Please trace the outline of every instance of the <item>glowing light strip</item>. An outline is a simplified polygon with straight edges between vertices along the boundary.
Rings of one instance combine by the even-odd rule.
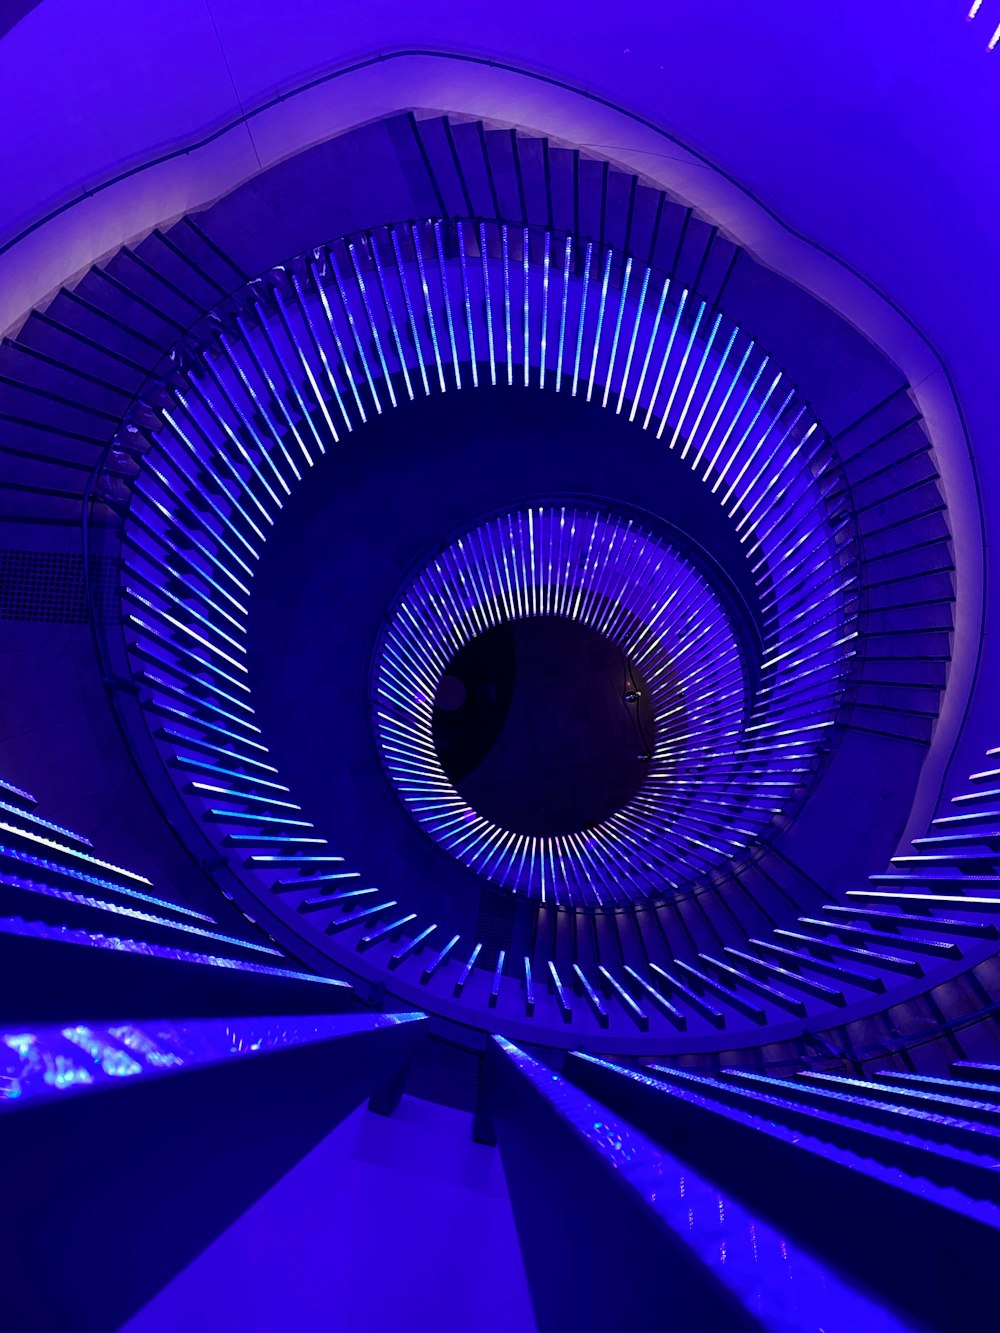
[[[130,918],[154,925],[192,934],[221,943],[237,946],[251,951],[282,957],[282,950],[195,925],[188,921],[180,921],[146,912],[126,905],[59,888],[55,886],[0,873],[0,883],[10,888],[33,893],[63,902]]]
[[[18,797],[33,807],[37,803],[35,797],[26,791],[6,781],[0,779],[0,790],[11,795]]]
[[[457,226],[458,243],[464,302],[469,350],[469,358],[472,375],[473,387],[478,387],[478,375],[477,356],[473,323],[465,235],[462,221],[458,221]]]
[[[0,818],[0,832],[15,835],[33,843],[110,872],[141,884],[151,885],[151,881],[145,876],[129,870],[53,839],[11,823]]]
[[[491,384],[495,386],[497,381],[493,326],[493,319],[490,292],[488,252],[487,252],[485,223],[480,223],[479,232],[480,250],[485,307],[487,326],[488,345],[491,379]]]
[[[613,253],[610,247],[606,254],[600,292],[596,332],[594,336],[593,349],[587,388],[586,401],[591,401],[600,346],[601,335],[605,316]],[[581,310],[581,328],[582,326],[582,308]]]
[[[461,372],[451,302],[448,285],[447,269],[444,252],[441,222],[434,222],[434,233],[438,258],[439,278],[444,299],[444,303],[456,388],[461,389]]]
[[[336,979],[290,969],[261,964],[245,960],[205,954],[123,938],[35,922],[25,922],[17,918],[0,918],[0,934],[6,934],[85,946],[257,974],[280,977],[351,990],[349,983]]]
[[[551,238],[547,230],[544,237],[542,292],[542,316],[540,350],[539,388],[544,390],[547,351],[549,295]]]
[[[172,910],[189,917],[214,924],[213,917],[136,889],[128,885],[114,882],[73,867],[65,866],[17,849],[0,846],[0,854],[12,860],[56,876],[70,878],[104,890],[114,892],[138,901],[143,901],[155,906]]]
[[[446,392],[446,387],[433,311],[426,274],[419,229],[415,224],[411,229],[416,256],[421,289],[423,296],[430,332],[435,363],[438,374],[439,386],[442,392]]]
[[[252,399],[256,408],[263,418],[281,454],[287,463],[296,481],[301,480],[302,474],[285,444],[283,433],[273,419],[248,372],[233,350],[235,346],[222,336],[221,342],[245,389]],[[248,337],[248,325],[242,317],[237,317],[237,325],[242,336],[240,346],[249,359],[262,385],[268,389],[273,399],[278,397],[273,382],[264,368],[253,340]],[[278,405],[294,435],[299,438],[283,402],[278,399]]]
[[[588,242],[586,248],[583,280],[581,286],[581,297],[572,388],[572,395],[576,397],[584,337],[584,328],[587,298],[589,287],[591,262],[593,247],[592,242]]]
[[[380,337],[377,323],[373,316],[366,286],[354,244],[349,244],[347,248],[371,331],[376,353],[392,406],[397,406],[396,398]]]
[[[615,411],[620,415],[626,391],[645,303],[650,276],[650,270],[648,266],[644,271],[638,303],[636,307],[630,341]],[[622,306],[624,307],[624,288]],[[610,368],[608,377],[610,381]]]
[[[254,505],[269,526],[273,526],[273,516],[243,477],[235,463],[223,449],[212,445],[208,429],[199,420],[192,405],[183,393],[178,392],[178,401],[208,446],[209,452],[215,455],[241,490]],[[260,474],[236,435],[226,424],[223,428],[240,455],[269,492],[277,507],[281,508],[277,497]],[[181,426],[169,410],[164,409],[163,416],[178,437],[184,440],[193,454],[197,455],[197,450],[191,441],[187,439]],[[191,384],[195,394],[201,394],[206,409],[215,416],[211,401],[193,378]],[[252,524],[259,538],[264,541],[264,534],[256,525]]]
[[[0,810],[35,825],[73,840],[87,847],[93,847],[93,842],[88,838],[58,824],[40,817],[35,814],[20,807],[0,800]]]
[[[507,224],[501,224],[502,270],[504,302],[504,321],[506,344],[506,355],[507,381],[508,385],[513,385],[513,365],[512,342],[511,307],[508,230]]]
[[[317,259],[311,264],[310,269],[329,329],[351,394],[362,422],[367,422],[367,417],[355,381],[350,362],[346,354],[337,323],[328,295],[323,273],[330,263],[327,256],[320,258],[321,252],[317,252]],[[391,232],[393,243],[398,253],[398,242],[394,232]]]
[[[304,423],[321,454],[325,452],[325,447],[306,405],[296,378],[289,374],[288,367],[280,346],[280,340],[275,337],[277,326],[265,317],[259,305],[255,303],[254,310],[262,336],[284,380],[290,384],[292,396],[298,404],[300,420]],[[294,419],[283,401],[279,401],[282,414],[299,446],[308,467],[313,466],[314,460]],[[278,284],[272,288],[279,311],[279,323],[281,325]],[[269,387],[273,387],[273,382],[265,370],[265,377]],[[263,361],[258,358],[258,364],[263,368]],[[279,268],[278,272],[285,272]]]
[[[602,400],[602,407],[607,407],[608,399],[614,375],[614,370],[624,314],[627,300],[633,260],[630,256],[626,261],[610,355],[608,368],[604,377],[605,381],[604,392]],[[639,305],[640,311],[645,292],[645,285]],[[624,393],[625,381],[623,377],[621,393]],[[620,410],[621,395],[620,393],[618,410]]]
[[[377,281],[391,329],[392,337],[407,393],[408,399],[412,401],[414,397],[414,390],[411,380],[397,320],[389,294],[385,271],[380,257],[377,236],[372,234],[368,239],[374,263]]]
[[[298,276],[293,272],[292,283],[298,308],[303,314],[312,345],[318,357],[327,383],[340,412],[348,433],[353,429],[353,425],[336,381],[333,369],[318,333],[318,326],[313,314],[311,306]],[[315,270],[310,270],[313,274],[315,279]]]
[[[382,414],[382,404],[375,385],[371,369],[358,328],[358,319],[355,314],[353,304],[349,301],[333,248],[327,250],[326,255],[345,314],[349,330],[362,367],[363,373],[377,413]],[[391,399],[395,400],[390,380],[386,383]]]
[[[524,387],[529,387],[531,354],[529,304],[530,278],[529,255],[529,229],[524,226],[523,231],[522,266],[523,274],[523,333],[522,354],[524,377]]]
[[[321,390],[311,362],[305,351],[304,346],[295,333],[291,316],[280,290],[276,285],[274,292],[275,301],[284,332],[305,374],[315,402],[321,414],[334,443],[339,442],[339,435],[329,411],[326,396]],[[313,433],[321,454],[326,452],[325,443],[314,429]],[[297,393],[296,397],[302,410],[308,417],[302,395]]]

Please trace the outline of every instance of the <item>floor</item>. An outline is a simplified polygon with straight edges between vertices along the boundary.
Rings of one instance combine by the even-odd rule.
[[[471,1141],[469,1115],[406,1096],[392,1117],[381,1117],[360,1107],[127,1323],[125,1333],[202,1333],[267,1333],[304,1330],[459,1332],[534,1333],[535,1325],[499,1153]]]

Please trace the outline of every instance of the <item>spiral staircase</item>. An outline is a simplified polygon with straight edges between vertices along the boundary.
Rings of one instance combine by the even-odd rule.
[[[0,1118],[14,1177],[3,1247],[11,1270],[4,1313],[13,1330],[279,1326],[280,1301],[216,1307],[198,1283],[257,1252],[273,1289],[304,1245],[301,1284],[351,1288],[350,1306],[323,1294],[288,1326],[367,1327],[597,1329],[946,1329],[976,1325],[998,1296],[993,1257],[1000,1227],[1000,744],[960,783],[940,758],[960,673],[958,618],[968,607],[967,516],[942,469],[938,419],[878,340],[768,264],[706,209],[588,148],[480,116],[406,109],[313,142],[76,271],[0,343],[0,613],[6,636],[0,795]],[[600,824],[536,836],[477,810],[442,758],[440,684],[488,630],[552,616],[603,632],[623,661],[622,716],[640,739],[632,796]],[[397,1258],[364,1228],[420,1192],[401,1166],[388,1205],[330,1146],[375,1135],[389,1159],[422,1115],[491,1177],[508,1288],[429,1308],[400,1278],[392,1317],[380,1313],[376,1261],[392,1276]],[[411,1222],[409,1274],[440,1263],[448,1233]],[[281,1244],[280,1234],[322,1197],[307,1239]]]

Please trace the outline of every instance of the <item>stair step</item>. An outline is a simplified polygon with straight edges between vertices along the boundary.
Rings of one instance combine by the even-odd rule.
[[[840,922],[829,922],[820,918],[805,918],[800,918],[802,924],[836,931],[840,935],[846,935],[853,938],[862,938],[879,946],[888,946],[896,950],[907,950],[932,955],[930,956],[960,959],[962,954],[958,945],[950,941],[927,940],[905,936]],[[931,929],[933,925],[932,921],[925,929]]]
[[[740,986],[753,992],[777,1006],[802,1017],[806,1016],[806,1007],[803,1001],[768,983],[762,982],[749,973],[717,959],[710,955],[702,953],[699,958],[727,977],[731,977]]]
[[[997,863],[1000,858],[1000,853],[980,853],[955,853],[904,855],[892,857],[892,865],[932,869],[938,867],[963,869],[968,866],[974,873]],[[1000,874],[996,878],[1000,883]]]
[[[965,793],[952,798],[952,804],[959,805],[969,805],[984,801],[995,801],[1000,799],[1000,787]],[[1000,777],[1000,772],[996,775]]]
[[[997,852],[992,855],[984,855],[984,861],[995,862],[1000,856],[1000,829],[987,828],[979,830],[930,835],[913,839],[913,845],[917,847],[958,847],[982,845],[997,846]],[[935,819],[934,824],[940,825],[942,821]]]
[[[955,876],[926,873],[909,872],[904,874],[883,873],[869,876],[869,883],[883,885],[917,885],[926,886],[936,889],[940,885],[940,892],[973,884],[980,886],[994,884],[1000,887],[1000,875],[971,873]]]
[[[756,1023],[761,1024],[766,1023],[766,1012],[757,1005],[753,1004],[734,992],[731,986],[726,985],[681,959],[674,959],[673,967],[690,979],[693,984],[692,989],[697,991],[706,989],[735,1009]]]
[[[938,916],[911,914],[888,908],[869,907],[865,908],[831,905],[824,909],[829,914],[842,914],[853,919],[858,917],[907,927],[971,935],[989,939],[1000,937],[1000,930],[991,923],[983,923],[970,920],[945,918]]]
[[[169,283],[145,265],[127,245],[117,252],[99,272],[107,284],[114,284],[115,291],[110,300],[117,315],[127,325],[142,330],[145,336],[162,343],[165,348],[173,344],[198,317],[200,312],[196,306],[171,288]],[[91,289],[95,294],[98,289],[96,282]]]
[[[170,237],[156,229],[134,249],[135,260],[142,262],[155,272],[161,280],[182,297],[191,313],[190,318],[195,319],[203,312],[215,306],[227,293],[227,288],[217,283],[183,250],[175,246]]]
[[[505,1168],[540,1327],[653,1328],[662,1324],[665,1274],[676,1309],[696,1311],[698,1325],[706,1328],[855,1326],[870,1327],[875,1317],[885,1321],[886,1332],[901,1333],[904,1324],[874,1304],[785,1230],[737,1202],[677,1151],[655,1142],[616,1112],[502,1038],[495,1038],[487,1063],[495,1108],[494,1125]],[[557,1233],[568,1254],[580,1253],[592,1231],[594,1211],[601,1218],[604,1262],[588,1284],[567,1284],[559,1266],[553,1265],[545,1237]],[[796,1275],[796,1294],[790,1299],[786,1284],[745,1280],[744,1272],[783,1271],[790,1263]],[[620,1276],[638,1246],[646,1259],[623,1286]],[[665,1180],[684,1182],[680,1190],[663,1186]]]
[[[885,993],[885,982],[880,976],[864,973],[824,959],[818,958],[804,951],[796,950],[761,939],[751,938],[750,943],[759,949],[774,953],[796,965],[808,967],[841,981],[845,984],[856,986],[877,993]]]
[[[784,984],[803,990],[812,997],[826,1002],[842,1006],[846,1003],[843,992],[827,985],[802,976],[790,969],[765,960],[727,945],[724,952],[729,956],[738,959],[750,968],[757,968],[763,971],[769,976],[776,977]]]
[[[155,309],[150,309],[110,274],[101,269],[92,269],[68,295],[69,299],[65,311],[71,327],[93,333],[100,330],[109,349],[152,370],[169,347],[173,345],[184,330],[184,325],[163,319]],[[52,314],[56,303],[52,303],[46,314]]]
[[[837,940],[822,939],[804,933],[778,928],[774,933],[778,938],[791,940],[811,950],[826,951],[853,959],[874,968],[886,968],[918,977],[923,975],[923,969],[920,963],[916,960],[866,949],[855,945],[844,944]],[[824,928],[830,928],[824,923]]]
[[[995,1156],[1000,1152],[1000,1130],[956,1116],[947,1116],[905,1105],[894,1105],[837,1083],[826,1085],[814,1080],[798,1081],[784,1084],[788,1097],[820,1109],[839,1104],[843,1114],[859,1119],[871,1121],[885,1128],[893,1128],[942,1143],[947,1147],[959,1146],[981,1154]],[[756,1077],[743,1070],[723,1070],[723,1077],[739,1082]],[[851,1084],[853,1080],[840,1080],[845,1084]]]
[[[181,251],[216,288],[223,292],[230,293],[243,286],[249,277],[223,250],[216,246],[200,228],[198,215],[190,215],[177,222],[166,234],[167,239]]]
[[[650,962],[650,970],[666,983],[672,994],[676,994],[690,1007],[714,1026],[720,1028],[724,1027],[726,1021],[723,1012],[700,996],[690,987],[679,981],[671,972],[657,964]],[[630,974],[633,969],[625,968]]]
[[[978,1082],[1000,1086],[1000,1064],[992,1064],[973,1061],[960,1060],[951,1062],[951,1071],[956,1078],[969,1078],[974,1079]]]
[[[151,905],[116,901],[109,895],[101,896],[99,892],[81,893],[24,877],[4,874],[0,878],[0,915],[28,916],[52,926],[100,932],[138,931],[145,941],[184,949],[221,951],[223,955],[244,952],[256,957],[284,958],[282,951],[263,940],[248,940],[194,920],[189,915],[173,919],[162,914],[172,909],[170,903],[154,913]]]
[[[9,381],[43,393],[50,393],[98,413],[103,413],[115,420],[120,418],[129,404],[130,396],[115,384],[86,373],[77,365],[71,365],[40,352],[23,343],[8,342],[0,343],[0,375]]]
[[[78,366],[81,370],[116,386],[131,396],[139,388],[152,364],[147,347],[121,349],[115,330],[95,313],[73,301],[69,294],[59,293],[44,314],[32,313],[22,329],[19,342],[32,349],[61,363]],[[115,348],[110,344],[114,336]]]
[[[979,1083],[962,1079],[958,1077],[948,1078],[901,1071],[887,1070],[875,1072],[869,1076],[876,1081],[957,1097],[992,1104],[1000,1108],[1000,1086],[984,1082]]]
[[[936,1148],[859,1123],[835,1125],[834,1116],[800,1111],[791,1115],[776,1097],[737,1093],[707,1076],[653,1066],[639,1072],[590,1055],[570,1053],[563,1072],[584,1091],[627,1119],[627,1123],[699,1168],[714,1173],[750,1204],[759,1204],[772,1221],[815,1246],[891,1304],[901,1299],[917,1319],[945,1328],[955,1319],[954,1282],[942,1287],[937,1274],[940,1238],[954,1224],[965,1225],[971,1212],[981,1219],[977,1240],[969,1245],[982,1251],[976,1262],[967,1254],[966,1282],[976,1283],[978,1266],[995,1250],[998,1208],[960,1196],[954,1188],[956,1177],[978,1186],[988,1173],[942,1155]],[[834,1199],[850,1199],[851,1224],[846,1227]],[[816,1197],[831,1201],[830,1208],[815,1208]],[[977,1309],[982,1293],[969,1303]]]
[[[905,1170],[914,1177],[923,1176],[937,1183],[961,1189],[971,1197],[1000,1201],[1000,1176],[997,1156],[921,1137],[919,1119],[899,1118],[899,1123],[889,1127],[852,1114],[850,1099],[831,1091],[815,1089],[815,1096],[804,1102],[800,1087],[790,1081],[750,1071],[727,1071],[727,1076],[710,1076],[653,1063],[643,1071],[657,1078],[719,1101],[724,1106],[735,1107],[855,1152],[863,1157]]]
[[[631,968],[626,966],[625,971],[648,997],[676,1028],[683,1029],[687,1027],[687,1020],[684,1014],[665,996],[661,992],[653,983],[643,978]]]
[[[990,897],[920,893],[899,891],[849,890],[846,896],[878,903],[898,902],[904,905],[923,906],[930,908],[939,907],[954,911],[965,911],[990,914],[1000,912],[1000,897]]]
[[[809,1082],[834,1087],[878,1101],[883,1100],[889,1105],[911,1107],[929,1115],[950,1116],[1000,1129],[1000,1107],[949,1093],[939,1093],[929,1089],[884,1083],[813,1071],[799,1071],[795,1078]]]

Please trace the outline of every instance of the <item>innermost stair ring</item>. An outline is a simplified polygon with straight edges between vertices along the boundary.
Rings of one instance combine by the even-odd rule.
[[[713,587],[692,563],[629,516],[557,502],[508,511],[464,533],[430,561],[400,597],[376,652],[373,685],[373,717],[378,746],[392,783],[412,815],[437,843],[471,869],[510,890],[556,901],[595,905],[618,901],[623,893],[637,900],[679,885],[715,857],[731,855],[740,838],[730,826],[746,808],[744,741],[751,696],[737,632]],[[547,832],[551,820],[566,822],[567,811],[539,812],[534,829],[505,826],[472,805],[444,766],[435,700],[463,648],[500,625],[558,617],[586,628],[620,648],[619,685],[621,706],[635,711],[634,771],[624,779],[635,794],[592,825]],[[646,685],[653,729],[647,738],[643,730],[630,664]]]

